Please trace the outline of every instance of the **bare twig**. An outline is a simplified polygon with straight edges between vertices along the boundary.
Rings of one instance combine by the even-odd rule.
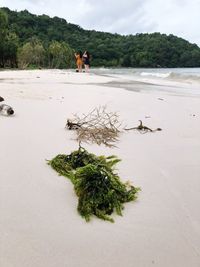
[[[66,128],[70,130],[76,130],[77,136],[77,141],[82,142],[88,142],[95,143],[99,145],[103,144],[109,147],[113,147],[115,142],[118,140],[119,135],[121,131],[120,128],[121,124],[119,120],[119,117],[117,113],[107,112],[106,110],[106,106],[101,106],[94,109],[87,114],[85,114],[81,117],[74,113],[74,119],[68,119],[66,124]]]
[[[141,133],[147,133],[148,131],[151,132],[160,131],[163,129],[159,128],[152,130],[152,129],[148,127],[143,125],[141,120],[139,120],[140,124],[136,127],[129,128],[125,128],[123,129],[127,131],[132,130],[137,130]]]

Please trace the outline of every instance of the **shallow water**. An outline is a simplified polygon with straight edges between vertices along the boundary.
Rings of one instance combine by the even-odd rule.
[[[100,75],[112,77],[116,79],[116,80],[105,85],[113,87],[118,87],[132,91],[139,91],[148,92],[157,91],[161,91],[168,94],[179,95],[185,96],[200,97],[200,68],[162,68],[150,69],[128,68],[98,68],[90,70],[92,73]]]

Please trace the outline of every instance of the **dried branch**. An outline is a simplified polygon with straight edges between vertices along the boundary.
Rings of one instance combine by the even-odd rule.
[[[147,133],[148,131],[151,132],[160,131],[163,129],[159,128],[152,130],[152,129],[148,127],[143,125],[141,120],[138,121],[140,122],[139,126],[130,128],[125,128],[123,129],[127,131],[132,130],[137,130],[141,133]]]
[[[74,113],[74,119],[68,119],[65,127],[69,130],[76,130],[77,136],[77,141],[82,142],[86,142],[95,143],[99,145],[103,144],[109,147],[113,147],[115,142],[118,141],[118,138],[121,131],[120,128],[121,124],[119,120],[119,117],[117,113],[109,112],[106,111],[106,106],[101,106],[94,109],[87,114],[83,114],[82,117]]]

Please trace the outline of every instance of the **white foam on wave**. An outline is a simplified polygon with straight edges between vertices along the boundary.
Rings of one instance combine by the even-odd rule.
[[[171,74],[171,72],[166,73],[152,72],[141,72],[141,74],[139,75],[144,76],[150,76],[160,78],[168,78]]]

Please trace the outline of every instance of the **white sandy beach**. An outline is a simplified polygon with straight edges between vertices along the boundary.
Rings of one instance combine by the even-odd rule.
[[[200,261],[200,115],[200,97],[176,96],[154,91],[150,93],[129,91],[119,88],[104,86],[109,82],[113,82],[113,78],[84,73],[77,73],[64,70],[38,70],[34,71],[0,71],[0,95],[5,99],[5,103],[12,106],[16,115],[9,117],[0,115],[0,267],[147,267],[151,266],[166,267],[200,267]],[[66,120],[76,113],[80,114],[88,112],[99,105],[106,105],[110,111],[118,112],[125,125],[132,127],[139,125],[138,120],[142,120],[145,125],[151,128],[163,128],[161,132],[141,134],[133,130],[122,134],[116,148],[85,144],[85,148],[95,154],[116,155],[123,160],[118,166],[118,170],[123,180],[131,180],[135,186],[141,187],[137,201],[125,205],[122,217],[114,215],[114,224],[94,218],[87,224],[77,212],[77,199],[70,181],[59,175],[46,164],[46,159],[51,159],[58,154],[63,153],[68,154],[79,147],[77,142],[73,140],[74,134],[65,129]]]

